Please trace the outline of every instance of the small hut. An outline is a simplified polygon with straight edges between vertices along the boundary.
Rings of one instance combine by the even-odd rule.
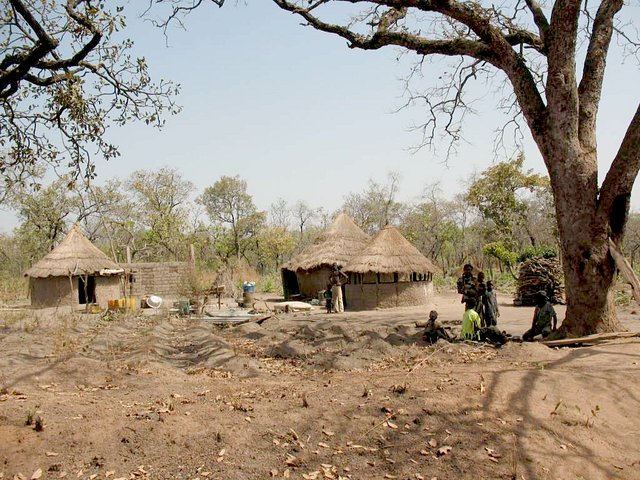
[[[341,212],[329,228],[317,237],[313,244],[309,245],[282,267],[281,272],[285,299],[289,299],[294,295],[300,295],[304,297],[316,297],[319,291],[326,289],[327,284],[333,264],[344,267],[353,256],[359,253],[370,240],[369,236],[359,228],[347,214]]]
[[[76,305],[94,303],[106,307],[109,299],[114,299],[122,297],[122,277],[125,271],[117,264],[111,260],[85,237],[78,226],[74,225],[65,239],[24,274],[29,280],[29,287],[32,306],[38,308]]]
[[[433,294],[432,276],[436,269],[435,265],[427,258],[392,226],[387,225],[378,232],[367,246],[344,267],[344,271],[350,275],[350,283],[346,285],[346,299],[350,310],[367,310],[403,306],[428,305]]]

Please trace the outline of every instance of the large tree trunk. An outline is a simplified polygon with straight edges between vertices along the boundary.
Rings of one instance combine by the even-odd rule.
[[[597,333],[618,331],[622,328],[617,319],[611,291],[617,277],[615,263],[609,253],[610,224],[598,216],[597,164],[594,151],[585,153],[582,148],[566,140],[567,135],[558,135],[553,143],[547,145],[547,153],[564,156],[565,162],[557,162],[549,169],[554,194],[560,237],[567,303],[566,315],[560,330],[561,334],[579,336]],[[564,142],[558,137],[564,136]]]
[[[591,238],[590,246],[585,242],[586,238],[580,236],[580,232],[575,231],[575,235],[571,235],[562,239],[563,251],[563,267],[565,275],[565,284],[567,303],[566,316],[561,328],[561,333],[580,336],[596,333],[620,331],[621,327],[617,319],[611,291],[615,281],[616,267],[608,252],[608,236],[600,234]]]

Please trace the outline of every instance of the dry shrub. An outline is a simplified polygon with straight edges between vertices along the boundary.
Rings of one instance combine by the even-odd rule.
[[[0,276],[0,303],[8,304],[9,303],[15,303],[21,301],[25,301],[28,297],[28,281],[26,278],[13,276],[3,273]]]

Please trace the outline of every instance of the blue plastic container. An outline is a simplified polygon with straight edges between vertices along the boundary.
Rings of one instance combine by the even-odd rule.
[[[243,285],[243,292],[248,293],[255,293],[256,289],[256,287],[255,282],[244,282]]]

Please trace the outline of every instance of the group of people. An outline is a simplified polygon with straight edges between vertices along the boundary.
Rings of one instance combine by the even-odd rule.
[[[461,302],[465,304],[465,309],[462,320],[461,338],[465,340],[484,341],[500,345],[507,341],[508,336],[497,328],[497,324],[500,313],[496,293],[491,280],[485,282],[485,276],[483,272],[479,272],[477,278],[473,273],[473,266],[467,263],[463,268],[463,273],[457,281],[457,292],[462,295]],[[531,328],[525,332],[522,338],[525,341],[532,341],[538,334],[545,338],[557,328],[557,316],[555,311],[544,292],[538,292]],[[342,285],[348,282],[349,278],[338,265],[334,263],[324,295],[327,313],[344,313],[344,305],[342,291]],[[429,319],[426,323],[423,338],[433,344],[439,339],[450,341],[454,340],[450,333],[437,322],[438,315],[437,311],[433,310],[429,313]]]
[[[497,321],[500,315],[497,298],[491,279],[485,283],[485,276],[483,272],[479,272],[476,278],[473,273],[473,266],[467,263],[463,268],[462,276],[457,281],[457,292],[462,295],[461,301],[465,306],[462,322],[461,338],[465,340],[484,341],[499,345],[504,344],[508,339],[508,335],[497,328]],[[538,334],[545,338],[557,328],[557,315],[545,292],[539,292],[536,299],[536,307],[534,311],[531,328],[524,333],[522,340],[531,342]],[[423,335],[426,341],[434,343],[441,338],[452,342],[453,338],[437,321],[438,312],[431,310]]]

